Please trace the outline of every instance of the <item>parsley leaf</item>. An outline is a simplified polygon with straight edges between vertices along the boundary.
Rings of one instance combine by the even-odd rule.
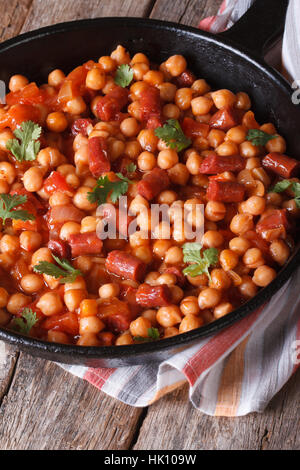
[[[126,168],[127,173],[129,173],[130,174],[135,172],[137,168],[137,166],[133,163],[131,163],[127,165]]]
[[[208,268],[217,264],[218,260],[218,250],[215,248],[211,248],[204,250],[202,254],[201,253],[202,245],[199,243],[187,243],[183,245],[184,263],[193,263],[185,268],[182,272],[186,275],[190,275],[191,277],[195,277],[202,274],[206,274],[211,281],[210,273]]]
[[[126,194],[128,190],[128,186],[131,182],[128,178],[124,177],[121,173],[116,173],[119,179],[120,180],[114,181],[110,181],[107,175],[98,179],[96,185],[91,192],[87,193],[87,198],[91,203],[97,202],[100,204],[106,203],[108,195],[110,194],[110,198],[113,203],[116,203],[120,196]]]
[[[31,161],[35,160],[40,149],[40,143],[38,140],[41,134],[42,128],[37,124],[31,121],[25,121],[21,124],[21,128],[16,129],[14,132],[16,139],[12,139],[8,140],[6,144],[6,148],[13,154],[18,161]]]
[[[149,342],[153,340],[158,340],[160,336],[159,332],[157,328],[151,327],[152,328],[148,328],[148,337],[137,336],[133,337],[134,340],[138,342]]]
[[[3,223],[9,218],[17,220],[22,220],[24,221],[29,220],[33,220],[36,218],[26,210],[12,210],[14,208],[27,202],[27,196],[19,195],[0,194],[0,218],[2,218]]]
[[[123,64],[118,67],[115,76],[114,80],[116,84],[124,88],[128,86],[132,81],[134,76],[134,72],[132,68],[127,64]]]
[[[253,145],[258,146],[265,146],[269,140],[271,140],[278,137],[276,136],[278,135],[272,135],[258,129],[250,129],[248,132],[247,137],[246,137],[248,141],[251,141]]]
[[[162,127],[156,128],[154,132],[157,137],[161,139],[165,142],[167,146],[178,151],[179,152],[190,146],[192,142],[189,138],[185,136],[177,119],[169,119],[166,124]]]
[[[38,320],[36,316],[36,312],[33,312],[31,308],[26,307],[22,310],[21,317],[14,317],[12,324],[13,329],[23,334],[27,335],[29,334],[32,327],[36,324]]]
[[[40,261],[37,265],[33,266],[33,271],[36,272],[49,275],[56,278],[60,278],[59,283],[72,283],[76,281],[76,278],[82,274],[80,270],[74,268],[69,261],[65,259],[61,259],[56,256],[52,254],[52,256],[59,266],[56,265],[50,262],[44,261]]]
[[[300,183],[291,181],[289,180],[282,180],[275,184],[275,186],[268,191],[271,192],[280,193],[290,188],[293,192],[295,196],[294,198],[296,205],[297,208],[300,208]]]

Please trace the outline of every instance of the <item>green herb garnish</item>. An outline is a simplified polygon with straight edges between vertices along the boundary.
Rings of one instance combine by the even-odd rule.
[[[33,312],[32,309],[26,307],[22,310],[21,317],[15,317],[12,321],[12,325],[13,329],[23,334],[27,335],[29,334],[31,329],[38,321],[37,317],[36,316],[36,312]]]
[[[183,245],[184,263],[193,263],[186,267],[183,271],[184,274],[193,277],[195,277],[202,274],[206,274],[211,281],[210,273],[208,268],[217,264],[218,260],[218,250],[215,248],[211,248],[204,250],[202,254],[201,253],[202,245],[199,243],[187,243]]]
[[[282,180],[275,184],[275,186],[268,191],[271,192],[280,193],[290,188],[293,192],[295,195],[294,200],[295,198],[296,207],[300,209],[300,183],[291,181],[289,180]]]
[[[272,135],[258,129],[250,129],[248,132],[247,137],[246,137],[248,141],[251,141],[253,145],[258,146],[265,146],[269,140],[271,140],[278,137],[276,136],[278,135]]]
[[[55,278],[60,278],[59,283],[71,283],[75,282],[78,276],[82,275],[81,271],[73,267],[69,261],[65,259],[61,259],[56,256],[52,254],[52,256],[56,262],[60,266],[58,266],[53,263],[45,261],[41,261],[33,267],[33,271],[43,274],[49,275]]]
[[[28,220],[33,220],[36,218],[26,210],[13,210],[14,208],[27,202],[27,195],[20,195],[0,194],[0,217],[5,224],[6,219],[11,218],[11,219],[27,221]]]
[[[120,180],[114,181],[110,181],[107,175],[98,179],[96,185],[91,192],[87,193],[87,199],[92,203],[97,202],[100,204],[105,204],[110,193],[110,198],[113,203],[116,203],[120,196],[126,194],[128,190],[128,187],[131,182],[128,178],[124,177],[121,173],[116,173],[119,179]]]
[[[118,67],[115,76],[114,80],[116,84],[124,88],[128,86],[132,81],[134,76],[134,72],[132,68],[127,64],[123,64]]]
[[[137,168],[137,167],[134,163],[130,163],[126,166],[126,170],[128,174],[131,174],[135,172]]]
[[[37,124],[31,121],[24,121],[19,128],[14,131],[14,136],[17,138],[8,140],[6,144],[6,148],[13,154],[18,161],[31,161],[35,160],[40,149],[40,143],[38,140],[42,132],[42,128]]]
[[[190,146],[192,142],[188,137],[186,137],[182,130],[178,120],[174,119],[169,119],[163,127],[159,127],[155,129],[155,135],[166,143],[167,146],[178,151],[179,152]]]
[[[151,327],[152,328],[148,328],[148,337],[137,336],[133,337],[134,341],[141,342],[149,342],[154,340],[158,340],[160,336],[159,332],[157,328]]]

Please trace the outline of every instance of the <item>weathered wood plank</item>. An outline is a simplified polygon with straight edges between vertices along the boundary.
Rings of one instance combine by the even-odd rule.
[[[240,418],[210,417],[194,409],[188,401],[187,390],[186,386],[167,396],[149,408],[148,413],[141,428],[137,442],[133,449],[163,450],[169,449],[210,450],[258,450],[263,449],[273,450],[278,449],[287,450],[300,448],[300,403],[299,396],[300,370],[277,395],[262,414],[254,413]]]
[[[3,41],[19,34],[25,20],[31,4],[33,0],[11,0],[8,2],[4,0],[1,0],[0,5],[1,5],[0,28],[0,41]]]
[[[215,1],[207,0],[157,0],[151,14],[151,18],[153,18],[177,22],[197,27],[201,19],[215,14],[223,0],[213,0]]]
[[[52,450],[65,449],[72,450],[95,449],[100,450],[104,449],[115,450],[127,449],[130,445],[142,410],[125,405],[120,402],[109,397],[84,381],[69,374],[54,364],[25,354],[21,354],[17,366],[12,387],[4,398],[0,410],[0,449],[29,450]]]
[[[152,4],[152,0],[141,0],[137,1],[131,0],[90,0],[86,1],[78,0],[46,0],[33,0],[31,8],[22,29],[23,32],[39,28],[40,27],[71,20],[109,16],[146,16]]]
[[[10,345],[4,343],[4,342],[0,341],[0,404],[2,401],[4,396],[7,392],[9,388],[13,375],[17,360],[18,356],[18,352]]]

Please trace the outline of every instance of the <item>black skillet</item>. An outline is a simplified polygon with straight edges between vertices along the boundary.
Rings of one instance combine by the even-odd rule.
[[[39,83],[46,82],[49,71],[55,68],[61,68],[66,72],[89,59],[96,59],[100,56],[109,54],[119,43],[128,48],[131,54],[141,51],[147,54],[154,62],[159,63],[174,54],[183,54],[187,59],[190,67],[198,77],[205,77],[215,88],[227,88],[236,92],[241,90],[247,92],[251,97],[258,120],[262,122],[273,122],[288,142],[288,155],[300,159],[300,140],[299,135],[300,107],[293,104],[291,100],[292,89],[282,77],[262,60],[262,55],[266,45],[282,32],[288,0],[257,0],[253,6],[231,30],[216,36],[193,28],[172,23],[136,18],[105,18],[77,21],[55,25],[21,35],[0,45],[0,57],[1,65],[0,78],[7,83],[11,74],[20,73]],[[201,338],[218,332],[244,317],[260,306],[275,293],[288,278],[299,262],[300,252],[299,245],[289,261],[270,285],[263,289],[251,300],[231,313],[211,324],[184,334],[157,342],[128,346],[106,347],[81,347],[49,343],[20,335],[4,329],[0,329],[0,339],[13,344],[22,350],[47,359],[70,364],[82,364],[92,366],[114,367],[161,361],[186,347],[196,343]]]

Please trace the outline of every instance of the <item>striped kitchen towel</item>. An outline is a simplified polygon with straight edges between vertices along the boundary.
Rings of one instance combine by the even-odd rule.
[[[78,366],[61,365],[64,369],[86,380],[109,395],[129,405],[140,407],[147,406],[186,382],[189,384],[189,396],[192,403],[196,408],[207,414],[217,416],[239,416],[256,411],[263,411],[270,400],[283,386],[300,364],[300,303],[299,298],[300,268],[267,304],[233,325],[213,336],[199,340],[198,344],[190,347],[159,364],[142,365],[115,369],[89,368]],[[224,0],[218,15],[204,20],[200,23],[200,27],[215,32],[221,31],[232,25],[251,5],[252,0]],[[285,33],[283,62],[292,76],[297,69],[289,54],[299,52],[299,32],[295,26],[295,19],[300,17],[300,12],[294,17],[294,9],[299,7],[299,0],[291,0],[287,20],[288,28]]]

